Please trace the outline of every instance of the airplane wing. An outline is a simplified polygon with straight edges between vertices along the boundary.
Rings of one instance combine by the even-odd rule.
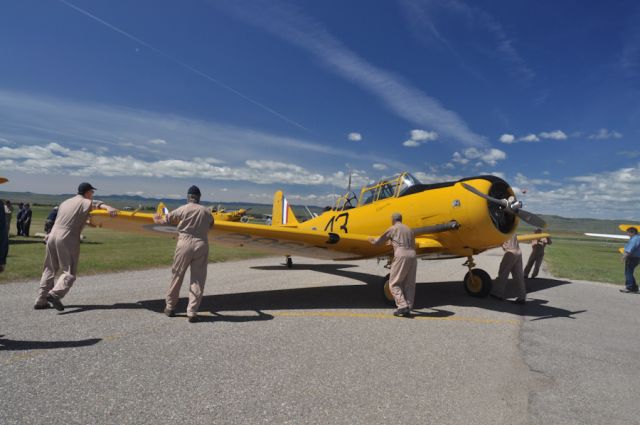
[[[629,240],[629,236],[625,235],[611,234],[588,233],[584,233],[585,235],[593,237],[607,238],[612,239]]]
[[[530,241],[543,238],[547,238],[551,236],[550,233],[536,233],[532,234],[518,234],[517,238],[519,242],[523,242]]]
[[[214,227],[209,233],[209,239],[212,243],[228,246],[247,247],[261,251],[285,255],[292,255],[322,259],[347,260],[369,258],[387,255],[392,251],[388,245],[376,246],[369,243],[367,235],[351,234],[339,234],[330,232],[306,230],[294,228],[224,221],[216,221]],[[158,224],[153,223],[153,214],[147,213],[119,211],[116,217],[110,217],[105,210],[95,210],[91,212],[90,225],[123,231],[150,234],[177,236],[177,230],[175,226]],[[420,238],[419,244],[425,247],[437,248],[428,238]]]

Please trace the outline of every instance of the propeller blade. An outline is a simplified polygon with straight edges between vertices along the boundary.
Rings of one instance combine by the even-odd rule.
[[[544,228],[546,227],[546,222],[538,216],[530,212],[520,209],[515,212],[522,220],[535,227]]]
[[[508,208],[508,202],[507,200],[494,198],[486,194],[485,194],[474,187],[463,182],[461,182],[461,184],[464,188],[477,195],[491,202],[501,205],[506,208]]]

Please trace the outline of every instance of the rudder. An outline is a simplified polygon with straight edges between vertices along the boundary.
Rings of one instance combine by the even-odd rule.
[[[296,227],[299,223],[293,212],[293,211],[287,200],[284,196],[282,191],[277,191],[274,195],[273,203],[272,216],[272,225],[277,226]]]

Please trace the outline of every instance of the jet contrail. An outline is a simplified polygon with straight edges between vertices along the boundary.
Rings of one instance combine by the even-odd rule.
[[[141,39],[111,24],[81,8],[65,0],[58,0],[63,4],[128,38],[144,46],[186,69],[233,93],[247,101],[291,124],[306,131],[312,132],[308,128],[292,120],[271,108],[247,96],[226,84],[190,65],[153,46]]]

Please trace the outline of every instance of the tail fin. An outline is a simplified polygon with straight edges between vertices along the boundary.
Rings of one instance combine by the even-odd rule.
[[[272,226],[279,226],[296,227],[299,223],[295,216],[291,207],[281,191],[277,191],[274,195],[272,215]]]
[[[156,210],[156,214],[160,216],[161,217],[165,217],[169,212],[169,211],[165,205],[163,204],[165,203],[160,202],[157,206]]]

